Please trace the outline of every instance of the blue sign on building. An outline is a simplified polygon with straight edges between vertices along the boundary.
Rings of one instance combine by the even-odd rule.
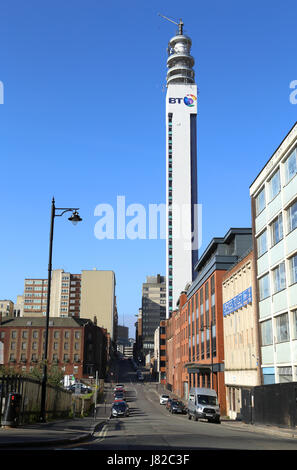
[[[225,316],[232,313],[242,307],[250,303],[252,303],[252,287],[249,287],[249,288],[239,294],[232,299],[227,302],[223,304],[223,315]]]

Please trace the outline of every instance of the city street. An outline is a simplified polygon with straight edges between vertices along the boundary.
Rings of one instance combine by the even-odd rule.
[[[131,366],[130,361],[124,359],[120,364],[117,382],[125,384],[127,392],[127,399],[130,409],[130,416],[122,418],[112,418],[95,434],[92,440],[84,443],[63,448],[82,450],[112,451],[119,450],[151,451],[172,450],[205,450],[209,449],[220,450],[297,450],[297,440],[279,435],[272,435],[239,423],[229,423],[223,420],[221,424],[209,423],[205,421],[198,421],[188,420],[187,415],[173,415],[166,410],[165,406],[159,404],[159,396],[149,383],[137,383],[136,375]]]

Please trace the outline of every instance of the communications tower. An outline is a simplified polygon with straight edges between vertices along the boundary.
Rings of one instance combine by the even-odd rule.
[[[194,280],[194,268],[198,260],[198,248],[197,163],[197,131],[196,127],[197,109],[197,87],[195,83],[194,60],[190,53],[192,42],[190,38],[183,33],[183,22],[176,23],[169,19],[165,18],[179,26],[175,36],[171,38],[168,45],[167,73],[166,114],[166,183],[167,228],[166,245],[167,302],[166,315],[168,319],[175,308],[181,292],[184,291],[186,285]]]

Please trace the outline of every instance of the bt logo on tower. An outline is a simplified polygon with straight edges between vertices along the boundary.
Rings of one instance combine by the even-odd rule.
[[[169,98],[169,104],[174,104],[178,103],[179,104],[183,102],[187,106],[192,107],[195,105],[195,101],[197,101],[197,97],[195,95],[189,94],[182,98]]]

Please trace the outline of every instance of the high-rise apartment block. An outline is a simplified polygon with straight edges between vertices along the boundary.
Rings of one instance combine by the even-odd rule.
[[[116,341],[117,310],[115,292],[115,274],[111,271],[84,270],[81,274],[73,274],[60,269],[52,271],[50,307],[50,317],[55,317],[66,318],[70,317],[90,319],[96,322],[98,326],[106,329],[110,335],[112,341]],[[48,283],[48,279],[25,279],[24,292],[24,302],[23,317],[35,317],[46,316],[46,312]]]
[[[198,214],[197,203],[197,132],[196,128],[197,106],[197,87],[195,83],[193,67],[195,59],[190,55],[191,39],[183,33],[182,23],[179,24],[179,33],[169,41],[167,65],[168,69],[167,78],[166,111],[166,196],[167,218],[166,253],[167,279],[167,318],[170,316],[186,284],[191,283],[195,275],[194,268],[198,258],[198,244],[197,221]]]
[[[160,325],[160,321],[166,319],[166,278],[159,274],[156,276],[147,276],[146,281],[142,286],[142,339],[143,356],[147,355],[148,353],[153,354],[154,350],[154,337],[155,331]]]

